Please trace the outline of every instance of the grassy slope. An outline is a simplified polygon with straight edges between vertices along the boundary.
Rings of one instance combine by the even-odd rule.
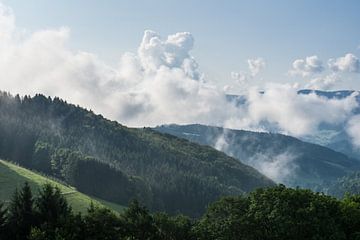
[[[10,200],[12,195],[16,188],[21,188],[24,182],[28,181],[35,195],[37,194],[39,187],[46,183],[50,183],[59,187],[62,192],[66,197],[66,198],[71,205],[75,212],[85,212],[92,201],[96,205],[101,206],[105,206],[109,208],[118,212],[122,211],[124,207],[119,205],[96,198],[90,197],[77,191],[73,187],[67,186],[38,174],[27,169],[18,166],[8,162],[0,160],[0,201],[4,201],[6,202]]]

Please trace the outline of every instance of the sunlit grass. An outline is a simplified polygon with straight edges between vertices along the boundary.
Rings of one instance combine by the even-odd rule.
[[[75,188],[68,186],[29,170],[11,163],[1,160],[0,161],[0,201],[8,203],[12,196],[16,188],[20,189],[26,180],[28,182],[32,190],[34,195],[37,195],[40,187],[45,183],[49,183],[60,188],[60,189],[72,207],[75,212],[80,212],[84,213],[90,205],[92,201],[94,205],[101,206],[105,206],[115,211],[120,212],[125,208],[120,205],[102,200],[97,198],[90,197],[82,193],[78,192]]]

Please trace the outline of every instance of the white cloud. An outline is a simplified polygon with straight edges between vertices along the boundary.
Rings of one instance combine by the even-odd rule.
[[[265,68],[266,64],[264,59],[262,58],[257,58],[253,59],[248,59],[247,61],[250,72],[251,72],[251,76],[254,77],[259,74],[260,71],[264,68]]]
[[[292,153],[288,152],[284,152],[272,157],[266,154],[256,154],[251,158],[249,159],[247,163],[252,166],[258,170],[266,176],[278,183],[284,183],[286,184],[295,178],[298,166],[295,162],[296,157]]]
[[[255,58],[253,59],[249,59],[247,60],[249,71],[244,71],[234,72],[236,71],[231,72],[231,77],[234,81],[235,79],[236,84],[243,88],[247,88],[250,80],[253,79],[265,68],[266,64],[265,60],[262,58]]]
[[[340,82],[340,77],[336,74],[332,73],[334,74],[331,74],[314,78],[310,80],[308,84],[305,85],[305,88],[309,89],[318,90],[329,90],[333,88],[336,84]]]
[[[352,138],[354,147],[355,147],[360,149],[360,115],[355,115],[348,121],[346,130],[348,135]]]
[[[257,153],[251,156],[244,157],[240,158],[243,162],[253,167],[259,171],[266,176],[279,183],[287,183],[291,181],[296,175],[296,171],[298,167],[294,160],[298,157],[289,150],[276,155],[271,152]],[[230,156],[236,157],[236,155],[233,151],[238,145],[236,140],[228,137],[229,132],[225,128],[222,134],[220,134],[213,145],[214,148],[220,151],[224,152]],[[251,141],[250,139],[247,141]]]
[[[340,57],[336,59],[329,59],[328,64],[331,70],[335,71],[336,72],[352,72],[356,73],[360,72],[360,65],[359,58],[358,58],[354,55],[350,53],[349,53],[344,56],[345,57]]]
[[[288,72],[292,75],[299,75],[303,77],[305,77],[313,74],[322,72],[324,69],[322,61],[316,56],[315,55],[313,56],[307,57],[304,59],[298,59],[294,61],[292,65],[292,69]]]
[[[250,91],[247,97],[247,104],[243,107],[242,116],[236,118],[228,119],[225,124],[226,127],[238,129],[239,128],[262,131],[277,131],[296,136],[302,136],[316,133],[318,128],[321,123],[337,124],[345,122],[352,114],[352,110],[358,106],[355,97],[355,93],[348,98],[340,99],[328,99],[312,94],[306,95],[297,93],[297,89],[288,85],[269,85],[262,94],[256,87]]]
[[[48,29],[24,34],[15,27],[15,17],[10,9],[0,6],[0,29],[0,77],[1,89],[12,93],[29,94],[41,93],[52,96],[58,96],[76,104],[89,108],[121,123],[132,126],[151,126],[167,123],[198,123],[256,130],[271,130],[276,129],[282,132],[297,135],[311,134],[322,123],[343,123],[351,114],[352,109],[357,106],[353,96],[339,100],[329,100],[313,95],[298,95],[296,88],[289,86],[267,86],[265,94],[260,94],[258,89],[251,89],[246,95],[247,103],[240,106],[226,100],[224,89],[218,89],[205,81],[197,63],[191,53],[194,43],[193,35],[186,32],[174,34],[164,38],[152,31],[146,31],[136,53],[125,53],[120,60],[118,67],[111,67],[90,53],[82,51],[72,51],[67,45],[70,38],[70,28]],[[252,73],[254,74],[265,64],[252,63],[253,68]],[[239,75],[235,77],[241,81],[244,77]],[[249,72],[245,76],[252,77]]]

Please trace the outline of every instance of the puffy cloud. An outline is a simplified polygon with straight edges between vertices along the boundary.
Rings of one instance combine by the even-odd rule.
[[[315,55],[313,56],[307,57],[304,59],[298,59],[294,61],[292,65],[292,69],[288,72],[293,75],[299,75],[303,77],[305,77],[313,74],[322,72],[324,69],[322,61],[316,56]]]
[[[305,85],[305,88],[317,90],[327,90],[331,89],[340,81],[340,77],[336,74],[330,74],[328,75],[322,76],[315,78],[311,79],[308,84]]]
[[[351,117],[347,124],[347,126],[346,130],[348,135],[352,138],[354,147],[359,148],[360,150],[360,115],[356,115],[352,117]]]
[[[357,73],[360,72],[360,63],[358,58],[354,55],[350,53],[349,53],[344,56],[345,57],[340,57],[336,59],[329,59],[328,64],[330,68],[330,69],[336,72],[353,72]]]
[[[266,64],[264,59],[262,58],[256,58],[254,59],[248,59],[247,61],[250,72],[252,77],[256,76],[264,67],[265,69]]]
[[[192,49],[194,44],[194,39],[192,35],[188,32],[183,32],[177,33],[173,35],[169,35],[166,40],[162,40],[158,34],[151,30],[147,30],[144,34],[142,41],[138,50],[138,54],[142,65],[146,71],[150,71],[154,72],[162,66],[165,66],[169,68],[179,68],[183,69],[187,76],[193,79],[199,80],[200,74],[198,70],[198,65],[194,59],[189,53]]]
[[[265,60],[262,58],[255,58],[253,59],[248,59],[247,62],[248,64],[249,72],[245,71],[234,72],[236,71],[231,72],[231,78],[239,85],[243,87],[246,87],[248,82],[259,74],[261,70],[265,68],[266,64]]]
[[[117,68],[110,67],[99,59],[93,54],[87,52],[70,50],[67,46],[70,36],[70,30],[64,26],[58,29],[41,30],[25,35],[17,36],[17,30],[14,23],[15,18],[11,10],[1,5],[0,16],[0,26],[10,26],[0,28],[0,35],[8,41],[0,41],[0,69],[1,89],[14,93],[27,94],[43,93],[47,95],[62,97],[74,103],[82,105],[131,126],[153,125],[172,122],[185,123],[196,122],[218,124],[230,114],[220,108],[227,104],[225,94],[211,85],[204,82],[195,60],[190,54],[195,40],[190,33],[177,33],[164,39],[152,31],[145,31],[144,36],[136,53],[124,53]]]
[[[191,53],[194,43],[194,38],[189,32],[177,33],[164,38],[152,31],[146,31],[137,52],[124,54],[117,67],[111,67],[90,53],[82,51],[73,51],[67,46],[70,36],[70,30],[66,27],[38,31],[24,34],[15,27],[15,18],[11,10],[3,6],[0,9],[0,33],[0,73],[1,89],[14,93],[27,94],[41,93],[52,96],[58,96],[76,104],[79,104],[120,122],[132,126],[151,126],[167,123],[198,123],[256,130],[275,130],[296,135],[308,134],[315,130],[322,122],[335,124],[344,121],[351,113],[356,104],[353,96],[339,100],[334,99],[330,100],[313,95],[298,95],[296,88],[285,86],[269,86],[263,94],[257,89],[252,89],[246,94],[247,102],[241,105],[228,101],[223,89],[218,89],[204,80],[197,63]],[[263,67],[262,61],[251,61],[250,73],[244,75],[250,77]],[[239,81],[243,80],[243,75],[236,75]]]

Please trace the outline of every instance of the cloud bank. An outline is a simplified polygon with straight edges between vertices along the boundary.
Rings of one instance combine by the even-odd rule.
[[[354,96],[339,100],[334,99],[330,100],[313,95],[299,95],[296,88],[286,85],[268,85],[263,94],[256,88],[251,89],[245,93],[247,100],[246,104],[240,106],[234,102],[228,100],[224,91],[207,82],[191,52],[194,46],[194,37],[188,32],[175,33],[164,38],[152,31],[145,31],[136,53],[123,53],[117,67],[112,67],[102,61],[95,55],[88,52],[71,50],[68,46],[70,38],[70,29],[66,27],[42,30],[29,33],[18,28],[15,23],[15,17],[11,9],[0,5],[0,73],[1,89],[12,93],[31,94],[41,93],[52,96],[58,96],[72,102],[86,107],[129,126],[151,126],[168,123],[197,123],[253,130],[274,131],[300,136],[314,133],[321,123],[337,124],[346,122],[357,105]],[[322,72],[322,63],[315,55],[294,63],[294,69],[303,75],[312,72]],[[249,71],[244,78],[240,73],[233,76],[241,81],[248,77],[255,77],[265,66],[265,62],[262,58],[248,59]],[[332,64],[337,64],[339,69],[354,69],[340,67],[344,60],[337,60]]]

